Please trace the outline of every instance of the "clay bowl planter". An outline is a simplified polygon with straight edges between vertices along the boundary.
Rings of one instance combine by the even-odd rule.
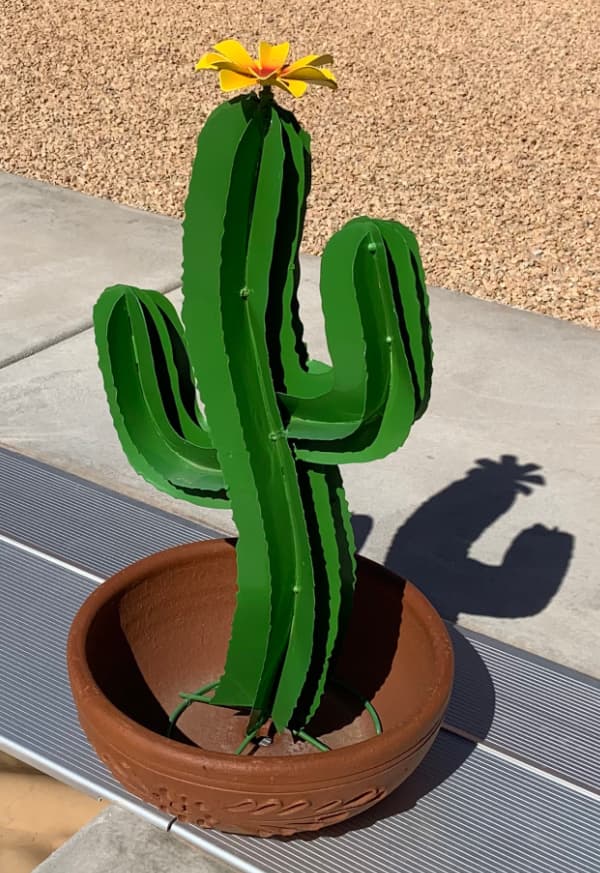
[[[184,822],[236,833],[270,836],[317,830],[363,812],[389,794],[414,771],[436,738],[451,691],[454,658],[445,625],[419,590],[376,564],[360,557],[353,617],[322,705],[309,730],[333,749],[322,752],[283,733],[269,746],[249,747],[241,757],[233,753],[243,739],[249,714],[196,702],[183,713],[171,738],[166,738],[169,714],[179,705],[179,691],[192,691],[220,677],[224,666],[236,596],[235,543],[229,540],[213,540],[170,549],[131,565],[98,587],[83,604],[73,623],[68,644],[69,674],[81,724],[101,759],[128,790]],[[384,728],[379,736],[359,696],[374,704]]]

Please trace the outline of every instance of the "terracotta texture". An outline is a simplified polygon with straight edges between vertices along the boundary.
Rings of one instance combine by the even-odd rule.
[[[82,606],[73,623],[68,644],[69,675],[82,727],[102,760],[127,789],[182,821],[231,832],[268,836],[318,830],[368,809],[395,789],[416,768],[434,741],[449,699],[453,670],[452,648],[443,622],[419,590],[375,563],[359,557],[358,583],[350,626],[335,665],[335,677],[373,702],[382,720],[383,733],[376,737],[372,721],[354,694],[332,684],[309,731],[327,742],[333,751],[321,752],[284,734],[269,747],[251,748],[240,758],[232,754],[243,738],[248,714],[195,702],[182,716],[171,740],[165,737],[169,714],[181,702],[177,692],[194,690],[218,678],[224,665],[236,595],[235,543],[230,540],[212,540],[167,550],[130,566],[99,586]]]

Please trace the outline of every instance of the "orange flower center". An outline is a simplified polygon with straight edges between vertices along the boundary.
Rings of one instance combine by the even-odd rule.
[[[252,66],[252,72],[259,78],[267,78],[282,69],[281,66],[267,65],[269,66],[261,66],[260,64],[256,64]]]

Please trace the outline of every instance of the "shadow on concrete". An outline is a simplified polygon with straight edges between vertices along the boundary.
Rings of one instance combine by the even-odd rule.
[[[460,480],[451,484],[421,505],[396,533],[385,560],[386,566],[416,584],[426,595],[444,618],[456,622],[460,613],[508,618],[531,616],[542,611],[558,590],[570,563],[574,542],[573,535],[537,523],[518,534],[508,548],[500,565],[492,566],[469,557],[469,549],[486,529],[511,508],[518,496],[531,494],[535,486],[546,484],[535,463],[520,464],[514,455],[503,455],[499,461],[482,459]],[[372,526],[370,516],[356,516],[353,522],[357,536],[357,548],[361,548]]]

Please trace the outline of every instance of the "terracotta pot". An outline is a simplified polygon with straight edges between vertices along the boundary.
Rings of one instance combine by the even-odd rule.
[[[309,733],[320,736],[333,750],[322,752],[283,733],[270,745],[238,757],[232,754],[243,738],[248,714],[195,702],[181,717],[172,739],[165,738],[169,715],[180,702],[179,691],[192,691],[220,677],[224,665],[236,595],[235,541],[210,540],[165,551],[133,564],[98,587],[82,606],[74,620],[68,642],[69,675],[81,725],[101,759],[128,790],[184,822],[225,831],[266,836],[318,830],[364,811],[389,794],[416,768],[436,738],[452,687],[453,657],[447,629],[431,605],[416,588],[375,563],[359,557],[358,583],[350,626],[335,666],[336,677],[353,690],[331,683]],[[372,701],[382,719],[383,733],[375,735],[374,725],[355,692]]]

